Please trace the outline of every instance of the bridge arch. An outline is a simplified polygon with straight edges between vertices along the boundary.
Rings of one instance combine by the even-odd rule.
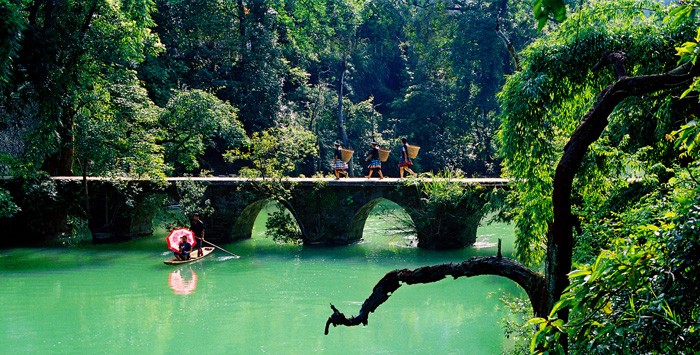
[[[377,208],[377,206],[383,203],[389,203],[396,206],[402,210],[402,211],[410,221],[411,227],[415,232],[416,227],[414,222],[406,207],[386,197],[379,197],[368,202],[357,210],[354,215],[350,224],[349,239],[354,240],[366,239],[364,234],[366,229],[367,220],[371,216],[373,211]]]
[[[275,204],[279,208],[284,210],[290,214],[294,222],[301,231],[302,236],[304,235],[303,230],[303,226],[296,216],[290,204],[284,201],[280,201],[270,198],[262,198],[251,203],[242,210],[233,225],[231,236],[232,240],[252,239],[252,234],[256,220],[262,211],[272,204]]]
[[[249,204],[242,210],[237,218],[235,216],[235,221],[230,235],[233,240],[248,239],[252,238],[252,233],[255,222],[261,210],[269,203],[269,199],[260,199]]]

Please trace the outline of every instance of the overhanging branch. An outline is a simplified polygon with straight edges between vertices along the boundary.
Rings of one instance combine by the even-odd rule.
[[[403,283],[408,284],[430,283],[439,281],[449,276],[454,278],[487,275],[493,275],[505,277],[515,282],[526,290],[536,315],[541,316],[546,311],[542,306],[544,302],[544,276],[531,270],[517,262],[508,258],[496,257],[474,257],[460,263],[452,263],[421,267],[413,270],[405,269],[391,271],[384,276],[375,286],[372,293],[364,302],[358,315],[348,318],[331,304],[333,313],[327,320],[324,334],[328,334],[330,325],[336,326],[341,325],[348,326],[367,325],[369,314],[373,312],[391,296]]]

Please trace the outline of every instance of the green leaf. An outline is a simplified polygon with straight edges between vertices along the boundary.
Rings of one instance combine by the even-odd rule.
[[[591,270],[576,270],[571,272],[570,272],[568,276],[570,280],[571,279],[591,274]]]
[[[527,321],[525,325],[524,326],[526,327],[534,325],[537,325],[548,322],[547,321],[547,319],[540,317],[536,317]]]
[[[538,23],[538,31],[541,31],[551,16],[557,21],[562,22],[566,19],[566,6],[562,0],[533,0],[533,10],[534,16]]]

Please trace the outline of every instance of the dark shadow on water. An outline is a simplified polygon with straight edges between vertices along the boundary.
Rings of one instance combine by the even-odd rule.
[[[414,247],[415,232],[402,226],[396,219],[406,219],[405,212],[399,206],[387,200],[378,204],[377,213],[373,211],[365,224],[364,237],[360,242],[345,246],[324,247],[277,243],[265,235],[265,223],[267,219],[267,211],[263,210],[256,220],[252,239],[216,244],[242,257],[240,259],[228,260],[226,254],[218,250],[206,260],[202,260],[197,264],[208,265],[218,262],[244,262],[252,258],[265,258],[279,260],[345,260],[356,259],[368,262],[393,262],[397,264],[416,265],[450,262],[459,262],[474,256],[494,256],[497,252],[497,242],[500,237],[503,241],[502,252],[504,256],[511,256],[513,252],[514,237],[512,225],[500,223],[481,226],[478,231],[476,245],[458,250],[427,250]],[[9,272],[54,271],[77,269],[84,267],[107,267],[116,263],[131,262],[136,258],[140,262],[158,269],[172,270],[172,266],[163,265],[162,261],[170,258],[172,254],[167,248],[165,239],[169,231],[161,227],[156,229],[153,235],[119,243],[87,245],[62,248],[32,248],[0,250],[0,270]]]
[[[85,248],[78,249],[68,248],[61,249],[53,248],[11,249],[0,252],[0,270],[14,272],[51,271],[57,272],[86,267],[107,267],[116,263],[124,256],[123,250],[119,250],[114,247],[110,250],[92,250]]]

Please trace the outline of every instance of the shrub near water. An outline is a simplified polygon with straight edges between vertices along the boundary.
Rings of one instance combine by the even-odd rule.
[[[676,189],[671,192],[676,197],[659,204],[643,203],[633,215],[639,219],[640,226],[626,237],[615,240],[609,249],[603,250],[593,263],[580,266],[569,274],[571,285],[547,319],[535,318],[528,323],[539,325],[539,331],[532,343],[532,349],[558,348],[556,341],[564,332],[569,335],[574,353],[664,353],[693,354],[700,346],[700,272],[697,267],[697,262],[700,258],[700,196],[694,191],[695,198],[689,199],[679,196],[689,192]],[[553,316],[561,307],[570,307],[571,311],[569,322],[565,324]]]
[[[416,230],[421,235],[426,236],[420,241],[427,246],[449,247],[460,247],[456,241],[446,240],[445,237],[458,235],[455,231],[446,229],[452,226],[457,230],[462,229],[457,222],[469,223],[463,220],[464,211],[469,210],[481,216],[484,204],[482,193],[483,189],[471,186],[465,186],[453,181],[464,177],[459,171],[447,171],[436,174],[427,174],[427,178],[406,180],[405,184],[417,187],[420,198],[420,207],[411,211],[414,221]]]
[[[285,243],[300,244],[302,241],[302,237],[301,232],[290,214],[285,210],[277,210],[270,214],[266,223],[266,235],[271,238],[276,242],[281,243]]]

